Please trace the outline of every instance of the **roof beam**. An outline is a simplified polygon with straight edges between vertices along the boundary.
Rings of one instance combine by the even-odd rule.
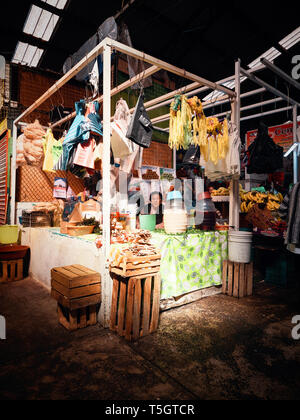
[[[30,114],[40,106],[55,93],[61,88],[77,74],[91,62],[99,56],[103,51],[104,47],[106,44],[107,40],[105,40],[96,47],[84,58],[77,64],[57,82],[49,89],[37,100],[23,113],[15,120],[15,125]]]
[[[261,61],[267,68],[289,83],[291,85],[292,85],[299,90],[300,90],[300,85],[296,80],[291,77],[286,73],[278,67],[276,66],[265,58],[262,58]]]
[[[144,79],[146,79],[161,70],[158,67],[154,66],[144,71],[133,78],[127,81],[111,90],[111,96],[114,96]],[[73,113],[69,115],[61,120],[56,122],[57,123],[52,124],[51,128],[61,125],[70,120],[76,116],[76,112],[73,112]],[[100,103],[104,102],[103,101],[103,96],[101,96],[94,100]]]
[[[236,97],[236,94],[232,90],[213,82],[211,82],[203,78],[165,62],[159,59],[157,59],[149,55],[120,43],[107,38],[106,41],[112,48],[118,51],[133,57],[137,59],[159,67],[162,69],[181,77],[203,85],[211,89],[223,92],[227,94],[231,97]]]
[[[248,79],[262,87],[264,87],[269,91],[274,94],[274,95],[279,96],[285,100],[290,104],[300,106],[300,104],[296,101],[275,88],[264,81],[260,79],[256,76],[245,70],[246,69],[241,68],[241,73],[248,78]]]

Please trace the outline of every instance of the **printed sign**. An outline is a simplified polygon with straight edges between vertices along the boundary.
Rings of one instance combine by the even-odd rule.
[[[59,199],[66,199],[67,197],[67,180],[63,178],[55,178],[54,185],[54,195],[53,193],[54,198]]]

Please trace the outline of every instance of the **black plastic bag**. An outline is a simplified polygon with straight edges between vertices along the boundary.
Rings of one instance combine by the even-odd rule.
[[[144,104],[144,94],[141,92],[137,105],[129,126],[126,137],[131,140],[138,145],[143,148],[149,148],[151,144],[153,132],[153,127],[150,119],[146,111]]]
[[[184,165],[195,165],[199,166],[200,162],[200,157],[201,155],[199,146],[190,146],[184,157],[183,162]]]
[[[268,133],[268,127],[261,123],[259,128],[257,137],[254,142],[249,148],[248,153],[248,161],[247,170],[249,174],[270,174],[274,172],[283,168],[283,155],[284,153],[283,148],[275,144],[273,140]]]

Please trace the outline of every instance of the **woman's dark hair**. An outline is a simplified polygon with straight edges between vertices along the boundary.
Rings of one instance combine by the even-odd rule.
[[[152,201],[152,197],[155,195],[159,195],[160,199],[163,200],[163,195],[159,192],[155,192],[151,193],[150,197],[150,201]]]

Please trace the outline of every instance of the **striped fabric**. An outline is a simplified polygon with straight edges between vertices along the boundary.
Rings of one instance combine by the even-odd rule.
[[[103,129],[99,115],[100,105],[98,102],[93,102],[89,104],[86,111],[86,104],[84,100],[80,101],[75,104],[76,112],[76,117],[64,141],[63,148],[63,153],[59,161],[55,166],[55,170],[67,171],[72,153],[74,149],[79,143],[83,143],[89,141],[92,136],[103,136]]]
[[[57,163],[54,168],[57,172],[58,170],[62,171],[66,171],[68,166],[70,155],[75,145],[80,141],[78,138],[80,131],[80,125],[86,120],[84,115],[85,111],[85,105],[86,107],[85,101],[80,101],[75,104],[76,113],[76,117],[70,129],[65,138],[63,145],[63,153],[61,157]]]

